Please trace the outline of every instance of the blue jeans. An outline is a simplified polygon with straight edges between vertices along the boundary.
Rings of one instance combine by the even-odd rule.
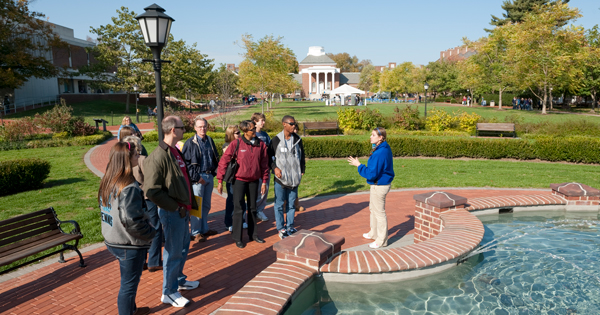
[[[291,229],[294,225],[294,219],[295,209],[294,204],[297,197],[297,186],[293,189],[285,189],[282,185],[275,181],[274,186],[275,196],[274,211],[276,222],[276,227],[278,231],[285,229]],[[287,200],[286,218],[284,220],[284,213],[283,204]]]
[[[226,188],[227,193],[226,204],[224,219],[224,223],[227,228],[231,227],[232,225],[233,220],[232,220],[234,208],[234,204],[233,199],[234,201],[233,192],[233,185],[229,183],[225,182]],[[246,205],[245,203],[242,205],[244,213],[246,210]],[[243,219],[242,224],[244,221]]]
[[[146,199],[146,201],[150,223],[156,230],[156,234],[152,241],[152,245],[148,251],[148,267],[156,267],[161,265],[161,254],[163,239],[163,233],[162,226],[160,222],[160,218],[158,214],[158,209],[157,205],[150,200]]]
[[[187,258],[190,243],[189,224],[189,214],[184,218],[180,218],[178,211],[170,212],[160,208],[158,211],[163,229],[165,241],[163,256],[163,294],[168,295],[177,292],[179,285],[183,285],[186,281],[186,277],[183,273],[183,269]]]
[[[108,251],[114,255],[119,260],[121,280],[118,296],[118,311],[120,315],[130,315],[134,313],[136,309],[135,299],[143,268],[143,265],[146,258],[147,249],[124,249],[113,247],[107,245]]]
[[[214,177],[210,174],[202,173],[200,178],[204,179],[205,185],[197,184],[192,185],[194,195],[198,196],[203,198],[202,205],[202,218],[200,219],[194,216],[191,217],[191,234],[194,236],[198,234],[203,234],[207,233],[209,229],[207,220],[208,216],[211,206],[211,198],[214,185]]]
[[[269,176],[269,181],[266,182],[266,191],[265,195],[261,196],[260,192],[262,183],[262,179],[263,178],[259,179],[258,190],[258,197],[256,206],[257,210],[257,213],[262,213],[267,203],[267,199],[270,181],[270,173]]]

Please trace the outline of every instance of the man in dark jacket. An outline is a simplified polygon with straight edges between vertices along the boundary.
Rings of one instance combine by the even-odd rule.
[[[276,221],[276,225],[280,238],[282,239],[296,232],[294,227],[295,203],[297,196],[297,190],[305,170],[305,155],[302,140],[294,131],[296,124],[294,117],[286,115],[282,118],[283,131],[273,138],[270,144],[269,148],[271,168],[275,175],[274,180],[275,200],[274,209]],[[283,206],[286,201],[287,206],[285,218]]]
[[[163,227],[165,242],[163,256],[163,290],[161,299],[162,303],[171,304],[176,307],[185,307],[189,301],[177,291],[196,289],[199,285],[199,281],[187,281],[182,269],[186,261],[190,243],[189,226],[189,210],[198,206],[192,194],[192,189],[185,163],[181,153],[176,147],[176,143],[182,139],[185,128],[180,118],[176,116],[169,116],[163,119],[162,128],[164,135],[164,142],[160,142],[158,147],[144,160],[144,180],[143,189],[147,198],[158,205],[159,216]]]
[[[218,234],[217,230],[209,229],[207,218],[211,207],[211,198],[214,185],[214,178],[218,164],[219,156],[213,140],[206,134],[208,123],[204,118],[197,116],[194,123],[196,134],[185,142],[182,152],[190,178],[194,195],[202,197],[202,210],[201,208],[202,219],[191,215],[191,237],[196,242],[202,242],[206,241],[207,237]]]

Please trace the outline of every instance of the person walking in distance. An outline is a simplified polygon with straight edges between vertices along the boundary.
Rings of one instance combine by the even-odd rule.
[[[267,147],[270,145],[271,139],[269,135],[264,131],[262,131],[265,124],[265,115],[261,113],[254,113],[251,118],[254,123],[256,127],[256,137],[265,143]],[[267,203],[267,197],[270,184],[270,172],[269,175],[269,179],[265,183],[267,194],[259,194],[259,198],[257,201],[257,215],[258,219],[264,222],[269,220],[267,216],[264,213],[264,209]],[[263,182],[261,177],[259,180],[259,187],[261,187]]]
[[[395,176],[393,168],[393,157],[391,149],[386,141],[387,135],[385,129],[381,127],[377,127],[371,133],[370,140],[372,147],[372,152],[367,165],[361,164],[358,159],[350,156],[348,159],[350,165],[357,166],[359,175],[365,178],[370,186],[370,201],[369,205],[370,215],[370,231],[362,235],[366,239],[375,240],[368,246],[374,249],[387,246],[388,237],[387,220],[385,210],[385,205],[386,197],[390,190],[391,183]]]
[[[271,156],[270,160],[272,169],[275,175],[274,179],[275,201],[274,210],[276,221],[276,226],[281,239],[293,234],[298,231],[294,228],[295,202],[297,195],[298,187],[305,172],[305,154],[303,144],[301,139],[298,135],[294,133],[294,129],[297,124],[293,116],[285,115],[282,120],[283,131],[272,139],[269,150]],[[284,203],[287,203],[285,210]]]
[[[186,261],[190,243],[189,224],[190,217],[189,210],[198,206],[192,192],[192,186],[182,154],[176,147],[177,142],[182,139],[185,128],[180,118],[176,116],[168,116],[162,120],[162,130],[164,134],[164,139],[154,151],[146,159],[144,163],[144,182],[143,189],[146,197],[156,204],[163,229],[165,241],[163,255],[163,287],[161,301],[176,307],[185,307],[190,301],[181,295],[178,291],[196,289],[199,285],[199,281],[188,281],[183,273],[183,269]]]
[[[211,198],[214,185],[214,178],[218,164],[219,156],[216,147],[212,138],[206,134],[208,123],[204,118],[197,116],[194,123],[196,134],[187,140],[183,147],[183,155],[192,185],[193,191],[195,196],[202,197],[202,210],[201,208],[202,219],[191,215],[191,237],[194,242],[204,242],[209,237],[219,233],[213,229],[209,229],[208,222],[208,215],[211,208]]]

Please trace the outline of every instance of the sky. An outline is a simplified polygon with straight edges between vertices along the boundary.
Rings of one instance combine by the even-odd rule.
[[[222,63],[241,63],[243,50],[238,44],[243,34],[251,34],[256,40],[267,35],[283,36],[283,44],[294,52],[299,62],[307,56],[309,46],[323,46],[326,53],[337,53],[346,52],[357,56],[359,60],[370,59],[374,65],[387,65],[389,61],[399,63],[407,61],[423,65],[438,59],[441,51],[461,45],[463,36],[473,40],[486,36],[485,28],[490,28],[491,15],[502,16],[502,0],[468,0],[454,1],[440,0],[418,1],[397,0],[343,1],[306,0],[302,1],[230,0],[211,1],[199,0],[144,1],[136,0],[103,0],[98,2],[75,0],[33,0],[30,10],[45,14],[50,22],[74,29],[75,37],[82,39],[95,36],[89,32],[90,28],[113,23],[111,19],[122,5],[139,14],[144,13],[143,7],[156,3],[165,9],[165,13],[175,19],[171,31],[175,39],[182,39],[189,44],[196,43],[199,50],[218,65]],[[600,23],[600,2],[596,0],[571,0],[568,5],[578,8],[584,16],[573,23],[588,29]]]

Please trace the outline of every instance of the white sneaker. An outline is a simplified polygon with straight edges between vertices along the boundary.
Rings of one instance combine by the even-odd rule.
[[[243,229],[247,229],[248,227],[248,225],[245,221],[243,224]]]
[[[229,226],[228,229],[231,234],[232,231],[232,226]]]
[[[262,221],[264,222],[269,221],[268,217],[262,212],[257,212],[257,218]]]
[[[199,281],[186,281],[185,284],[181,285],[179,285],[178,289],[179,291],[184,290],[191,290],[196,289],[199,285]]]
[[[182,296],[179,292],[175,292],[175,293],[168,295],[162,295],[161,298],[161,302],[166,304],[170,304],[175,307],[181,308],[187,306],[190,302],[190,301]]]
[[[363,236],[363,238],[371,240],[370,239],[372,238],[368,236],[368,233],[364,233]]]
[[[380,248],[379,244],[378,246],[376,242],[372,242],[374,243],[370,243],[369,246],[371,248],[375,249]]]

